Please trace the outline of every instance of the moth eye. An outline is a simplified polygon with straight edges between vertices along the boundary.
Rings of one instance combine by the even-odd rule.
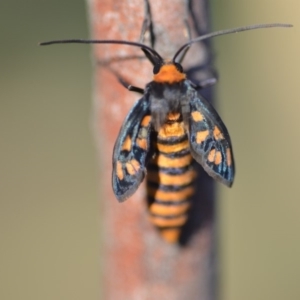
[[[183,73],[183,66],[182,68],[181,64],[175,62],[174,64],[177,70],[181,73]]]
[[[160,70],[161,66],[160,64],[156,64],[153,69],[153,74],[158,74]]]

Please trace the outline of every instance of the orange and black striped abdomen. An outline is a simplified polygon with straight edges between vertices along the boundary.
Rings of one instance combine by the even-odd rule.
[[[156,153],[155,157],[151,159],[147,167],[147,188],[150,217],[151,222],[160,229],[162,235],[168,242],[177,242],[181,231],[181,227],[187,222],[187,213],[191,205],[190,198],[194,192],[194,180],[196,174],[192,164],[192,158],[189,147],[189,139],[182,120],[179,113],[168,115],[166,123],[158,131],[154,146]]]

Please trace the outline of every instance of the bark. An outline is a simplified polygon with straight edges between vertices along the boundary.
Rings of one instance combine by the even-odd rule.
[[[207,300],[214,299],[214,267],[212,263],[213,237],[213,185],[204,172],[200,170],[197,196],[193,205],[190,218],[179,244],[171,245],[162,240],[156,230],[148,221],[144,183],[131,198],[121,204],[116,200],[111,187],[112,150],[122,123],[130,109],[139,96],[120,85],[115,76],[107,67],[119,73],[132,84],[143,88],[152,79],[152,67],[139,49],[122,45],[98,45],[93,48],[95,63],[95,114],[96,136],[99,148],[99,154],[101,165],[101,200],[104,204],[104,231],[105,247],[104,260],[105,264],[104,281],[105,299],[121,300],[146,299],[198,299]],[[207,31],[207,9],[204,0],[191,3],[181,0],[167,1],[154,1],[150,1],[155,37],[155,49],[165,58],[172,57],[178,48],[188,40],[185,18],[189,18],[189,23],[195,36]],[[111,0],[89,0],[92,39],[116,39],[138,41],[145,14],[144,2],[140,0],[115,1]],[[207,64],[209,60],[208,44],[199,44],[192,47],[186,58],[184,67],[189,70],[188,74],[198,79],[208,76]],[[206,90],[206,98],[210,98],[210,90]],[[150,39],[146,36],[145,44]],[[197,23],[192,20],[193,15]]]

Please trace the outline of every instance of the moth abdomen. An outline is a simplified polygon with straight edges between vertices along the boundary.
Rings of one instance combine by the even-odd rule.
[[[147,167],[147,189],[150,220],[160,231],[163,238],[169,242],[177,242],[181,233],[181,229],[188,219],[188,211],[191,205],[190,199],[194,192],[194,181],[196,174],[192,164],[193,160],[190,153],[188,136],[181,117],[180,113],[169,113],[166,121],[157,133],[157,137],[153,145],[156,156],[152,158]]]

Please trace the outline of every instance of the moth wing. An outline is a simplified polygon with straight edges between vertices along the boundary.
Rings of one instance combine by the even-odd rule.
[[[230,137],[226,127],[216,111],[209,102],[207,102],[203,97],[199,98],[195,94],[190,101],[190,115],[189,128],[191,152],[194,159],[199,163],[200,163],[206,172],[215,179],[224,184],[230,187],[233,183],[235,170],[232,147]]]
[[[149,155],[150,147],[151,118],[147,96],[145,96],[138,100],[127,116],[121,128],[113,150],[113,162],[112,185],[115,195],[120,202],[124,201],[135,192],[145,176],[147,159]]]

